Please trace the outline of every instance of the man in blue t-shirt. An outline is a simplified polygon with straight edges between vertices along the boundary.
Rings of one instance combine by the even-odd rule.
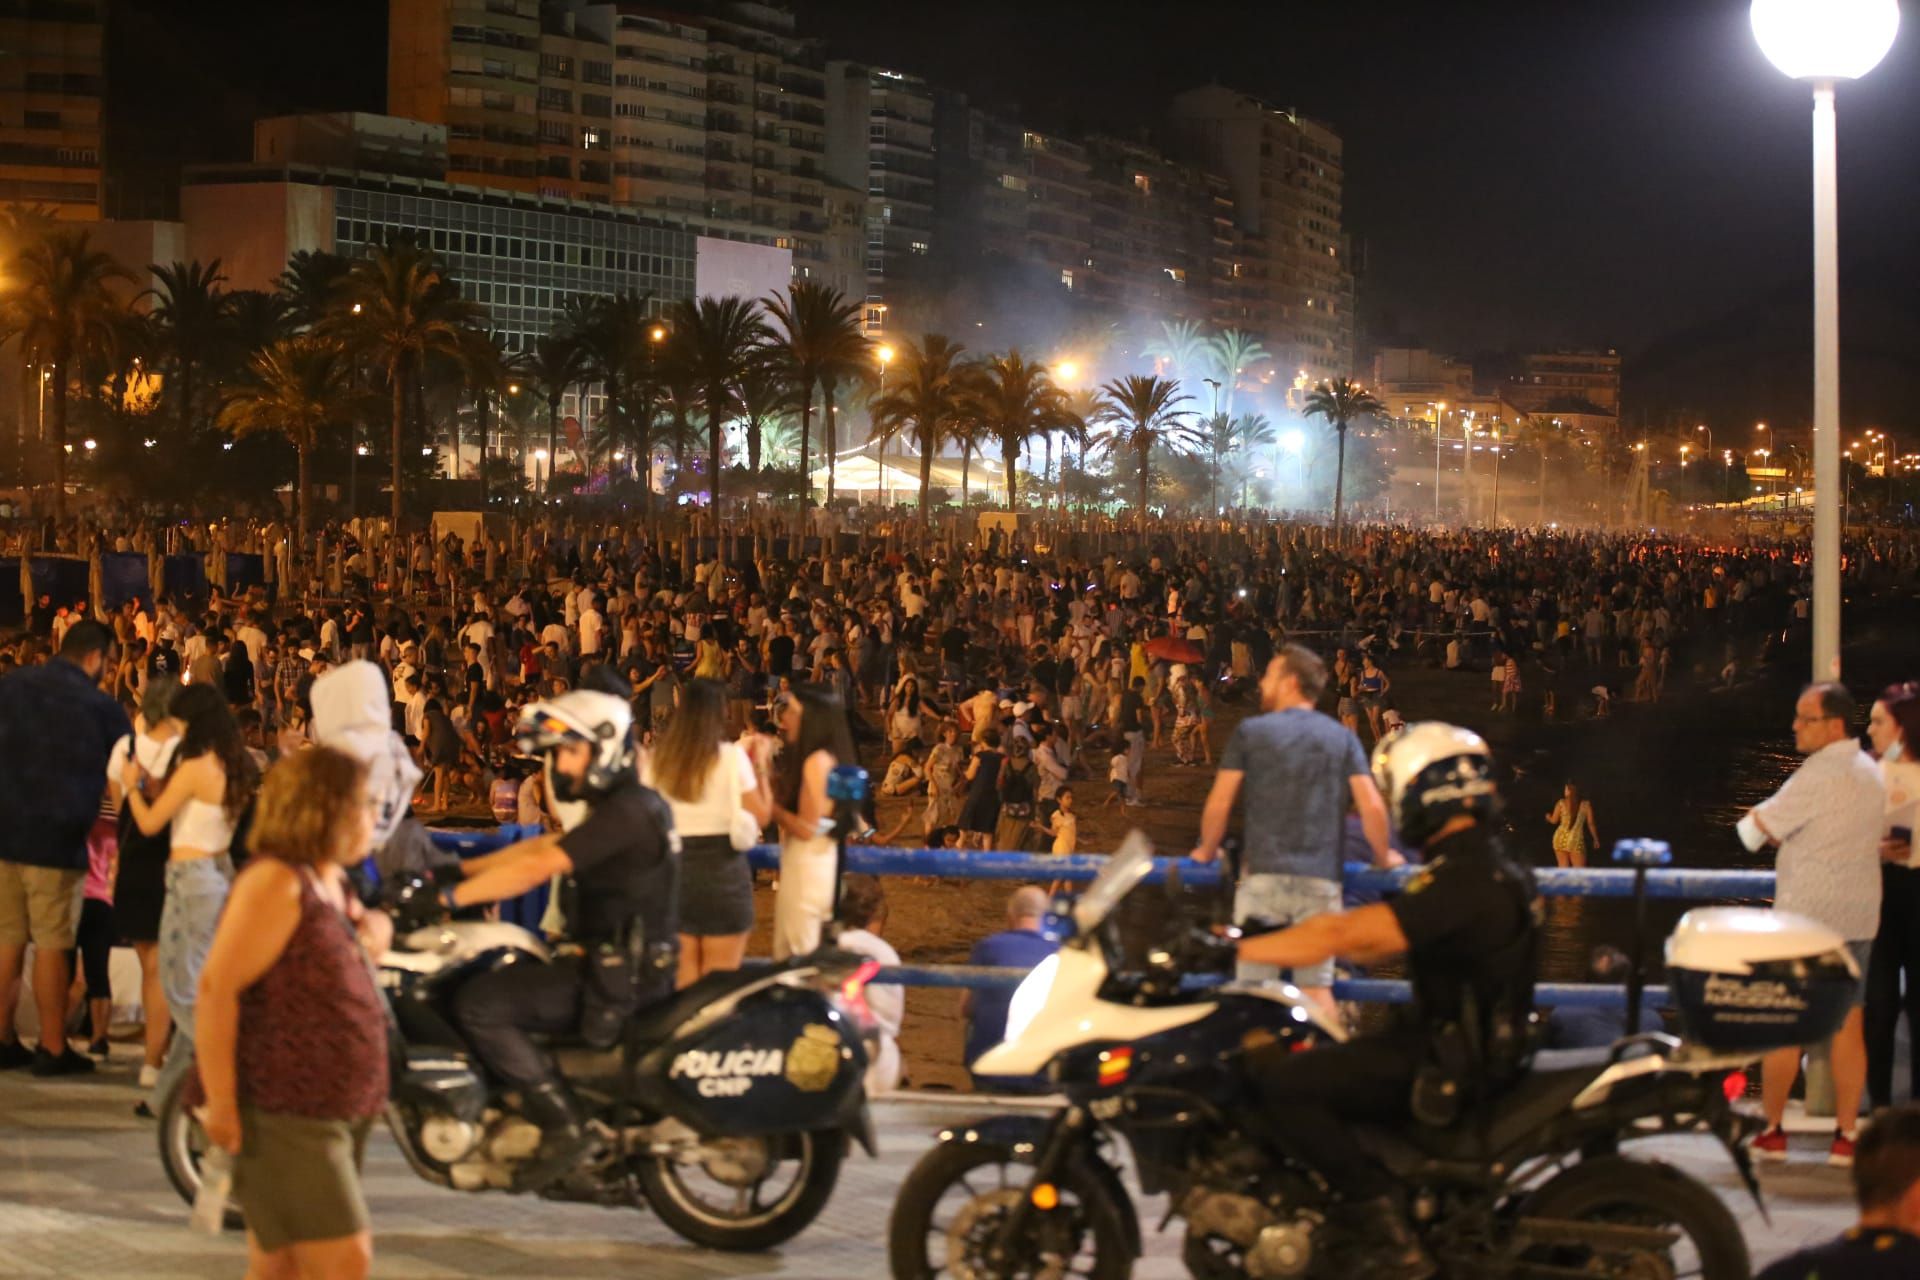
[[[1337,721],[1314,709],[1328,679],[1325,663],[1307,648],[1289,643],[1269,663],[1260,684],[1263,714],[1243,719],[1230,738],[1203,810],[1194,859],[1206,862],[1216,857],[1238,799],[1245,805],[1242,824],[1244,855],[1234,907],[1237,922],[1259,916],[1281,926],[1341,910],[1342,847],[1349,805],[1356,812],[1376,866],[1397,866],[1402,860],[1391,850],[1386,810],[1358,738]],[[1291,979],[1307,995],[1332,1008],[1332,963],[1303,966]],[[1238,974],[1243,982],[1277,978],[1271,967],[1242,963]]]
[[[1857,1142],[1851,1173],[1860,1212],[1859,1223],[1828,1244],[1796,1252],[1761,1271],[1758,1280],[1901,1280],[1920,1275],[1920,1107],[1908,1105],[1885,1112],[1867,1126]]]
[[[968,964],[1030,970],[1058,949],[1058,941],[1043,932],[1048,900],[1044,891],[1028,885],[1015,891],[1008,903],[1008,928],[978,941],[970,953]],[[961,1011],[967,1022],[964,1058],[969,1065],[1004,1038],[1012,988],[966,992]],[[976,1086],[1013,1092],[1046,1087],[1043,1077],[974,1076]]]

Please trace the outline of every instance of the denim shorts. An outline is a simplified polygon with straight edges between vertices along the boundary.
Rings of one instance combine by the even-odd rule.
[[[1234,915],[1237,922],[1256,916],[1290,926],[1313,916],[1340,911],[1343,905],[1341,883],[1317,877],[1279,873],[1254,873],[1243,876],[1235,896]],[[1292,968],[1290,980],[1299,987],[1331,987],[1334,967],[1330,959],[1314,965]],[[1237,978],[1244,982],[1277,981],[1284,975],[1274,966],[1241,962],[1237,967]]]

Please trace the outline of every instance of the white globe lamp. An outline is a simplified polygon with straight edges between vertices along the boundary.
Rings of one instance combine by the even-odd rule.
[[[1791,78],[1819,81],[1857,79],[1875,68],[1890,49],[1900,25],[1898,0],[1753,0],[1749,18],[1762,53],[1780,70]]]
[[[1750,18],[1755,37],[1765,56],[1789,77],[1811,82],[1813,99],[1814,390],[1812,419],[1815,472],[1813,562],[1813,680],[1829,682],[1840,678],[1842,479],[1839,432],[1838,286],[1835,82],[1860,78],[1879,64],[1893,44],[1899,25],[1898,0],[1752,0]]]

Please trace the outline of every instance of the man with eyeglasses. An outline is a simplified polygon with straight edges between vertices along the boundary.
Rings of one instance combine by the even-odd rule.
[[[1806,758],[1775,794],[1749,811],[1736,827],[1749,851],[1776,844],[1776,908],[1811,918],[1845,937],[1864,979],[1872,939],[1878,928],[1880,899],[1879,845],[1885,797],[1878,768],[1852,735],[1855,702],[1843,685],[1823,682],[1806,687],[1797,700],[1793,724],[1796,747]],[[1836,1107],[1836,1128],[1827,1163],[1850,1168],[1854,1158],[1854,1135],[1866,1066],[1861,1000],[1864,984],[1856,988],[1854,1004],[1830,1048]],[[1799,1068],[1799,1047],[1769,1053],[1763,1062],[1763,1104],[1768,1128],[1751,1143],[1755,1157],[1780,1162],[1787,1158],[1787,1139],[1781,1127],[1788,1098]]]

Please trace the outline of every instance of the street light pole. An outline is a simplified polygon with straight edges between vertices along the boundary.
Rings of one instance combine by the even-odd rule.
[[[1813,680],[1837,680],[1840,669],[1840,486],[1837,223],[1835,82],[1863,77],[1879,63],[1891,47],[1899,26],[1899,0],[1753,0],[1749,15],[1756,39],[1767,58],[1789,77],[1811,82],[1813,101],[1814,390],[1813,435],[1815,494],[1813,574]]]
[[[1502,454],[1499,429],[1497,425],[1492,430],[1493,449],[1495,454],[1494,481],[1490,527],[1498,528],[1498,510],[1500,487],[1500,467]]]
[[[1431,405],[1434,410],[1435,442],[1434,501],[1434,515],[1437,523],[1441,517],[1440,482],[1443,414],[1446,407],[1445,402],[1438,402]]]
[[[1462,512],[1463,527],[1470,527],[1472,523],[1473,496],[1470,475],[1471,471],[1472,425],[1473,411],[1464,411],[1463,416]]]

